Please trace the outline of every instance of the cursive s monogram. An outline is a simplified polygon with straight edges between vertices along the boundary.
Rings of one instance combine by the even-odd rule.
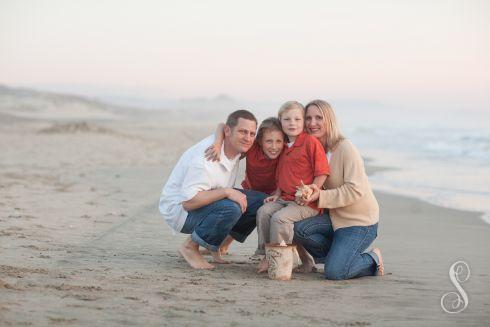
[[[470,271],[469,267],[467,263],[463,261],[458,261],[451,265],[449,272],[449,276],[453,284],[456,288],[458,292],[449,292],[445,294],[441,297],[441,306],[444,311],[448,313],[459,313],[465,310],[468,305],[469,301],[468,296],[460,284],[468,280],[470,276]]]

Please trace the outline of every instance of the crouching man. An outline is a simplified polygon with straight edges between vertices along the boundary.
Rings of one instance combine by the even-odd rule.
[[[256,134],[257,121],[253,114],[245,110],[239,110],[229,114],[224,130],[225,135],[220,160],[215,162],[205,160],[204,151],[214,142],[214,136],[208,137],[190,148],[183,154],[171,173],[164,187],[160,198],[159,209],[169,226],[175,231],[190,235],[180,247],[178,251],[192,268],[199,269],[211,269],[215,267],[205,260],[199,252],[199,245],[209,250],[215,263],[228,263],[221,258],[220,246],[224,243],[229,243],[234,239],[243,243],[255,227],[255,216],[258,208],[263,204],[264,194],[259,192],[234,189],[240,156],[251,148]]]

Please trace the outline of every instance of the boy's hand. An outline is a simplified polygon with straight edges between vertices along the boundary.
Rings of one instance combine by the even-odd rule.
[[[264,203],[273,202],[277,201],[279,199],[280,195],[272,195],[268,197],[267,196],[264,200]]]
[[[221,146],[220,144],[214,144],[210,146],[205,150],[205,156],[206,160],[211,161],[218,161],[220,160]]]
[[[301,185],[296,187],[297,190],[295,194],[295,202],[299,202],[304,201],[310,197],[313,193],[313,189],[309,186],[311,185],[305,185],[302,180],[301,183]]]
[[[306,205],[319,199],[320,189],[316,184],[311,184],[306,186],[311,190],[309,191],[306,197],[300,196],[301,197],[296,196],[295,202],[300,205]]]

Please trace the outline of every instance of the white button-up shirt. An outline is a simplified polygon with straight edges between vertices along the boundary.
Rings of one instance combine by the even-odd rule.
[[[182,206],[182,202],[192,199],[198,192],[216,189],[233,187],[236,180],[240,155],[230,160],[224,155],[224,143],[221,148],[220,162],[206,161],[204,153],[206,148],[213,144],[215,138],[213,134],[185,151],[172,171],[162,191],[159,204],[159,209],[169,226],[176,232],[180,232],[184,225],[188,213]]]

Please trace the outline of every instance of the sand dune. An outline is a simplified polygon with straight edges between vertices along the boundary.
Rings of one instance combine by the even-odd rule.
[[[86,133],[91,133],[110,134],[110,133],[114,134],[115,132],[111,129],[97,125],[97,124],[84,121],[79,122],[63,123],[56,123],[49,127],[40,129],[38,133],[45,134],[65,134]]]
[[[119,115],[115,112],[118,108],[96,101],[87,99],[82,97],[43,92],[27,89],[10,88],[5,86],[0,86],[0,113],[11,116],[29,119],[52,120],[96,119],[116,119]]]

